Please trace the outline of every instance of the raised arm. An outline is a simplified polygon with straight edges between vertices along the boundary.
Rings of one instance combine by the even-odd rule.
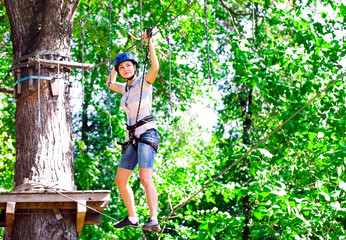
[[[114,67],[113,67],[110,76],[109,74],[106,82],[106,86],[110,89],[118,93],[122,93],[120,91],[120,83],[116,82],[117,72],[116,72]]]
[[[148,71],[146,75],[145,80],[150,84],[154,83],[155,80],[159,70],[159,63],[152,41],[150,38],[149,43],[150,59],[151,63],[151,67],[149,71]],[[144,39],[147,44],[148,42],[148,38],[147,33],[144,33],[143,35],[143,39]]]

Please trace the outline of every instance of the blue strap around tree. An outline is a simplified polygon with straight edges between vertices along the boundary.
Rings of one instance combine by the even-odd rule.
[[[25,77],[18,80],[14,83],[14,87],[15,86],[19,83],[25,81],[29,79],[33,79],[48,80],[52,80],[53,78],[54,77],[42,76],[34,76],[30,75],[30,76]]]

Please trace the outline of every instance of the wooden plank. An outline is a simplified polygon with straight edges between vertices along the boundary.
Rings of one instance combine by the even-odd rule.
[[[84,225],[85,218],[86,212],[87,210],[85,204],[86,206],[86,201],[84,200],[80,201],[78,201],[77,206],[77,212],[76,222],[78,235],[80,235]]]
[[[14,216],[15,210],[16,202],[7,202],[6,211],[6,227],[8,236],[11,237],[12,233],[12,229],[15,215]]]
[[[51,209],[55,208],[60,209],[73,209],[77,208],[75,202],[72,201],[70,202],[25,202],[17,203],[16,208],[19,209]],[[103,211],[106,207],[106,206],[105,202],[101,201],[95,202],[88,202],[87,200],[87,206],[88,206],[95,209],[99,211]],[[4,204],[0,204],[0,209],[6,209],[6,204],[4,207]]]
[[[52,202],[74,202],[67,197],[72,197],[75,201],[83,200],[87,200],[89,202],[94,202],[102,201],[100,202],[110,201],[110,191],[96,192],[90,192],[76,191],[74,192],[60,192],[68,196],[66,197],[55,192],[38,193],[28,192],[23,192],[1,193],[0,196],[0,203],[11,202],[15,198],[17,203],[34,202],[43,202],[47,203]]]
[[[94,64],[90,64],[82,63],[67,61],[61,61],[45,59],[40,59],[40,64],[44,66],[51,66],[60,67],[77,68],[92,69],[94,68]],[[36,65],[37,63],[37,59],[33,58],[29,58],[28,60],[28,64],[31,65]]]

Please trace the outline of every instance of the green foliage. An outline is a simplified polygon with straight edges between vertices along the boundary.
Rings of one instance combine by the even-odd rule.
[[[15,124],[14,120],[15,110],[15,103],[14,99],[11,95],[0,93],[0,182],[2,183],[0,186],[0,190],[11,190],[13,186],[15,155]],[[10,41],[10,29],[5,7],[3,1],[0,4],[0,17],[1,21],[0,30],[0,43],[0,88],[12,88],[13,79],[11,70],[12,56],[12,47]]]
[[[339,1],[254,1],[256,18],[252,19],[252,1],[208,1],[208,21],[212,83],[209,87],[204,11],[202,3],[196,3],[169,25],[171,49],[171,77],[169,66],[166,25],[192,1],[176,0],[158,24],[159,32],[153,37],[160,63],[160,71],[154,86],[154,114],[160,127],[160,150],[156,157],[154,178],[159,194],[159,217],[164,220],[161,226],[164,230],[159,235],[127,227],[120,231],[113,228],[111,219],[104,217],[101,225],[84,227],[80,239],[243,239],[244,229],[249,226],[251,239],[341,239],[345,236],[346,146],[345,139],[346,117],[345,111],[346,89],[344,77],[273,134],[255,150],[184,205],[167,220],[167,216],[232,164],[252,147],[275,129],[336,78],[345,71],[345,5]],[[125,114],[120,108],[120,96],[107,90],[105,83],[107,77],[109,59],[135,44],[140,35],[139,7],[136,1],[112,1],[111,32],[111,52],[109,52],[109,19],[108,2],[81,0],[75,17],[71,51],[73,61],[98,64],[104,62],[93,70],[85,71],[84,77],[73,71],[73,115],[75,178],[78,189],[107,189],[112,191],[112,200],[104,213],[116,219],[122,219],[127,213],[114,182],[121,149],[116,141],[123,141],[125,134]],[[15,157],[14,102],[12,96],[0,93],[0,178],[4,189],[11,189]],[[4,5],[0,3],[2,50],[0,77],[0,87],[12,85],[11,75],[4,81],[11,62],[10,32]],[[143,1],[143,28],[154,25],[171,1]],[[207,129],[192,112],[200,100],[218,111],[218,126]],[[130,181],[134,193],[141,224],[149,215],[144,190],[135,172]],[[144,56],[140,43],[129,50],[139,58],[141,68]],[[250,203],[250,213],[247,226],[243,203],[247,197]],[[82,21],[85,33],[84,46],[82,40]],[[169,95],[169,77],[171,78],[171,99]],[[207,131],[212,138],[204,138]]]

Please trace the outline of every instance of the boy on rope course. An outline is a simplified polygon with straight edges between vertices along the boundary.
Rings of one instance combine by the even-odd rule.
[[[147,44],[150,52],[151,69],[144,76],[145,66],[144,66],[143,76],[137,75],[138,63],[134,56],[127,52],[121,53],[114,59],[114,67],[107,79],[106,86],[117,93],[122,94],[121,105],[127,116],[127,130],[125,143],[121,144],[123,148],[122,155],[115,178],[115,182],[119,190],[128,212],[128,215],[122,220],[112,225],[116,228],[120,229],[125,226],[138,227],[139,221],[136,212],[133,192],[128,183],[130,177],[138,163],[139,177],[145,189],[146,197],[151,215],[147,222],[143,227],[144,230],[152,230],[157,233],[161,230],[157,220],[158,204],[158,194],[152,178],[154,165],[154,158],[158,148],[159,142],[159,133],[156,125],[151,116],[152,104],[152,85],[155,80],[159,70],[159,64],[151,38],[151,34],[146,32],[142,37]],[[118,73],[127,83],[122,83],[116,82],[116,76]],[[148,48],[147,50],[145,63],[147,60],[148,52]]]

